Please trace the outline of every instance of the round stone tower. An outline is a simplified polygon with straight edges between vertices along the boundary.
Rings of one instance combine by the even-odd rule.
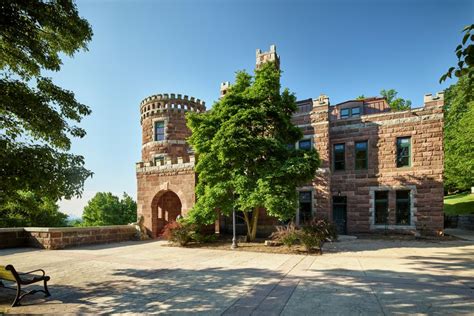
[[[186,125],[185,113],[190,111],[193,112],[201,112],[205,111],[205,102],[186,95],[185,94],[158,94],[148,97],[141,102],[140,109],[142,132],[142,161],[154,164],[163,164],[164,161],[170,159],[174,162],[181,156],[185,161],[189,161],[190,149],[186,142],[186,138],[190,136],[190,132]]]
[[[196,176],[194,170],[195,158],[190,147],[185,140],[192,134],[186,125],[186,112],[205,112],[205,103],[193,97],[179,94],[157,94],[144,99],[140,105],[140,111],[142,131],[142,160],[136,164],[137,182],[137,212],[139,217],[143,216],[144,224],[149,235],[153,237],[158,237],[167,223],[175,220],[179,216],[185,216],[195,203],[195,194]]]

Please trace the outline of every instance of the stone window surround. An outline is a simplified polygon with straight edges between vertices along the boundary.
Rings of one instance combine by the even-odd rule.
[[[299,196],[299,191],[300,192],[305,191],[310,191],[311,193],[311,213],[314,218],[315,214],[315,203],[316,199],[315,196],[315,192],[314,187],[310,186],[305,186],[301,187],[298,187],[297,190]],[[296,211],[295,223],[298,227],[299,223],[299,198],[298,196],[298,201]]]
[[[416,216],[417,212],[417,208],[415,207],[416,197],[415,199],[416,189],[416,185],[398,185],[396,186],[387,186],[369,187],[370,202],[369,215],[370,226],[370,230],[383,229],[402,230],[407,229],[416,229],[416,224],[417,220]],[[384,225],[385,224],[379,225],[374,224],[375,222],[375,191],[392,191],[394,192],[398,190],[410,190],[410,225],[398,225],[394,224]],[[396,209],[392,209],[389,207],[388,210],[389,214],[396,211]],[[389,206],[391,202],[388,200]],[[389,199],[390,201],[390,192],[389,194]]]
[[[331,143],[331,158],[330,162],[331,168],[334,173],[345,172],[347,169],[347,159],[346,155],[347,153],[346,148],[347,150],[346,142],[339,142],[335,143]],[[338,145],[343,145],[344,149],[344,169],[336,169],[335,166],[336,161],[335,158],[335,146]]]
[[[361,139],[356,138],[353,140],[354,154],[354,169],[356,172],[367,171],[369,168],[369,149],[371,144],[369,139],[365,138],[361,138]],[[361,143],[364,142],[366,143],[366,163],[365,168],[359,169],[356,168],[356,160],[357,160],[356,156],[357,150],[356,145],[357,143]]]
[[[316,135],[310,134],[312,135],[304,135],[303,138],[302,138],[295,143],[295,149],[298,149],[299,151],[299,142],[303,140],[310,140],[311,144],[310,147],[314,149],[315,144],[314,137]]]
[[[168,127],[169,119],[165,117],[156,117],[158,118],[153,118],[152,122],[153,138],[153,142],[159,143],[167,141],[168,137]],[[156,122],[160,122],[160,121],[164,123],[164,140],[160,141],[156,140],[156,136],[155,127]]]
[[[411,168],[413,165],[413,156],[414,158],[413,151],[413,140],[411,135],[406,135],[408,136],[397,136],[395,139],[395,165],[397,169],[404,169]],[[409,140],[409,165],[407,166],[398,166],[398,139],[408,138]]]

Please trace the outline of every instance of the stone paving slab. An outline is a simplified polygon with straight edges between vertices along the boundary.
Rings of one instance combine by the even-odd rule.
[[[246,315],[285,315],[420,314],[474,314],[474,243],[469,241],[451,241],[447,242],[358,240],[328,244],[324,256],[311,256],[227,251],[221,250],[169,247],[164,241],[133,242],[51,251],[25,248],[0,250],[0,264],[12,264],[21,271],[44,268],[51,277],[50,288],[53,297],[45,299],[38,294],[25,298],[23,307],[9,308],[15,292],[0,289],[0,312],[44,314],[87,313],[159,314]]]

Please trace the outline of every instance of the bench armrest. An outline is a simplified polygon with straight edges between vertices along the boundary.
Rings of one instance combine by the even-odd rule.
[[[41,272],[43,274],[42,277],[46,276],[45,275],[45,271],[42,269],[36,269],[38,270],[33,270],[28,272],[22,273],[18,273],[18,275],[26,275],[31,274],[35,272]]]

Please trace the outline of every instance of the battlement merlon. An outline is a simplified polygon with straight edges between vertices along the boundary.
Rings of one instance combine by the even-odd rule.
[[[140,112],[143,118],[147,117],[161,111],[175,110],[182,111],[202,112],[206,112],[205,101],[186,95],[171,93],[164,93],[162,94],[156,94],[148,97],[143,100],[140,104]]]
[[[193,168],[195,164],[195,155],[190,155],[186,162],[183,157],[179,157],[175,160],[167,156],[164,160],[148,161],[144,162],[142,161],[136,163],[136,171],[141,172],[161,170],[175,170]]]
[[[140,107],[141,107],[146,104],[155,101],[159,101],[178,100],[189,101],[193,103],[195,103],[202,106],[205,106],[205,102],[200,100],[193,97],[188,97],[188,95],[177,94],[173,93],[167,94],[169,93],[165,93],[163,94],[156,94],[148,97],[144,99],[140,102]]]
[[[320,96],[314,99],[313,100],[313,108],[317,107],[324,106],[328,107],[330,104],[329,98],[327,95],[323,94],[320,95]]]
[[[226,89],[230,87],[230,82],[228,81],[224,82],[223,81],[220,85],[221,90],[222,89]]]
[[[228,91],[231,85],[229,81],[225,81],[227,82],[222,82],[220,85],[220,98],[222,98]]]
[[[269,51],[267,52],[263,52],[259,49],[256,50],[256,68],[258,69],[263,63],[268,62],[276,62],[278,69],[280,65],[280,58],[276,51],[276,45],[271,45]]]
[[[443,106],[444,104],[444,96],[445,92],[443,91],[436,93],[436,95],[429,94],[425,94],[424,97],[424,106],[427,107]]]

